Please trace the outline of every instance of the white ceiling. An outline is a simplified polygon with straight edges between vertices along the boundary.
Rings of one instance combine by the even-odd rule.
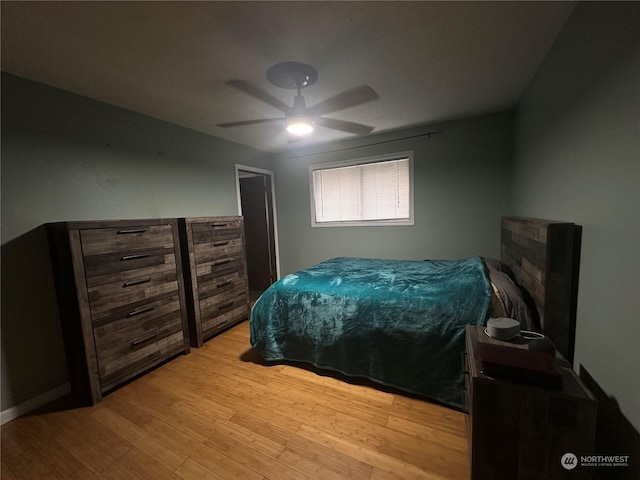
[[[309,106],[356,86],[367,84],[378,93],[380,100],[325,116],[376,126],[373,133],[502,110],[514,106],[538,68],[576,2],[345,2],[14,2],[2,1],[2,70],[43,83],[265,151],[282,151],[289,147],[282,125],[266,124],[226,129],[215,126],[219,123],[282,116],[281,111],[225,84],[229,79],[246,80],[291,105],[295,91],[277,88],[266,81],[266,69],[280,61],[300,61],[311,65],[320,73],[317,83],[302,91]],[[349,134],[318,127],[302,144],[325,143],[348,138]]]

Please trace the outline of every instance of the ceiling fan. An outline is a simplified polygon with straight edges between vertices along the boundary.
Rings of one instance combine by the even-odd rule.
[[[308,108],[300,90],[314,84],[318,77],[317,71],[311,66],[298,62],[280,62],[267,70],[267,78],[270,83],[281,88],[297,90],[297,94],[294,98],[292,107],[288,105],[261,89],[248,82],[240,80],[230,80],[227,84],[248,94],[284,112],[284,117],[259,119],[217,124],[223,128],[269,123],[284,122],[288,132],[294,135],[303,135],[311,132],[316,125],[357,135],[365,135],[373,131],[374,127],[338,119],[323,117],[323,115],[366,103],[379,98],[376,92],[369,86],[363,85],[341,93]]]

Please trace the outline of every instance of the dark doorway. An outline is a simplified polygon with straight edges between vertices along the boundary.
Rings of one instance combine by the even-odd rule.
[[[244,219],[248,277],[249,288],[251,297],[255,298],[277,280],[277,271],[274,218],[273,195],[270,175],[240,170],[239,175],[240,198],[242,213]]]

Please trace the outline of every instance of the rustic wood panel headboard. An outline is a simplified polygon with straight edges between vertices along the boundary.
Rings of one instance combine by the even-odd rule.
[[[525,295],[533,306],[532,310],[538,321],[542,332],[553,342],[560,353],[573,365],[578,284],[582,226],[571,223],[520,217],[503,217],[501,228],[501,260],[511,268],[517,282],[524,290]]]

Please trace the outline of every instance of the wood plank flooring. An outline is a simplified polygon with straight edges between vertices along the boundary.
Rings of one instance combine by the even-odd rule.
[[[250,348],[248,322],[244,322],[210,341],[109,394],[97,406],[71,409],[53,405],[3,425],[1,441],[1,475],[4,480],[31,479],[92,480],[96,479],[221,480],[365,479],[370,480],[456,480],[469,478],[468,452],[463,414],[425,401],[316,373],[309,369],[286,365],[265,365]]]

